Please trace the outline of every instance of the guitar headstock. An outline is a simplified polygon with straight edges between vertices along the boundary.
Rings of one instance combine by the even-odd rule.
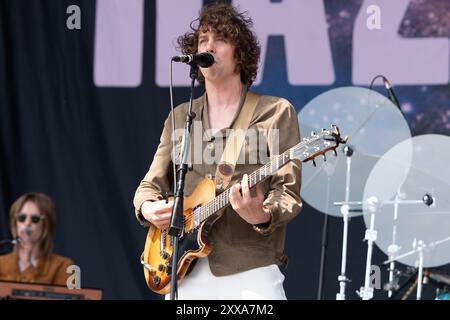
[[[312,160],[314,165],[315,165],[314,159],[317,157],[322,155],[326,161],[326,153],[329,151],[333,151],[337,156],[336,149],[340,144],[344,144],[348,141],[348,137],[341,138],[339,129],[336,125],[332,125],[330,129],[322,129],[320,133],[316,133],[312,132],[310,136],[303,138],[303,141],[291,149],[291,158],[295,158],[300,160],[303,162],[307,162]]]

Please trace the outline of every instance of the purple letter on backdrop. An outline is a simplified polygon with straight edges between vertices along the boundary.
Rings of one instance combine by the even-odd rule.
[[[97,0],[96,15],[94,61],[94,83],[100,87],[135,87],[140,85],[142,80],[144,21],[144,4],[143,0]]]
[[[177,46],[176,41],[178,36],[190,30],[190,25],[191,21],[197,18],[199,11],[203,4],[203,0],[158,0],[156,4],[156,63],[155,67],[156,73],[156,84],[161,87],[169,85],[169,72],[170,60],[172,56],[181,54],[175,50]],[[174,63],[173,76],[173,82],[174,86],[190,86],[189,68],[186,64]]]
[[[279,3],[272,3],[268,0],[239,0],[232,3],[248,11],[254,22],[255,31],[261,44],[261,62],[257,80],[254,84],[260,84],[266,55],[268,35],[284,35],[285,43],[288,82],[293,85],[328,85],[333,83],[335,78],[327,26],[323,1],[313,0],[285,0]]]
[[[357,85],[367,85],[376,74],[384,74],[393,84],[402,85],[447,84],[449,80],[449,39],[404,39],[397,34],[402,20],[411,0],[365,0],[354,25],[353,54],[353,83]],[[381,9],[381,29],[369,29],[366,24],[368,17],[365,9],[370,5],[378,5]]]

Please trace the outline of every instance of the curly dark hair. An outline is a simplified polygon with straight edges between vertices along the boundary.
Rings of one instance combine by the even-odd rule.
[[[197,19],[191,22],[191,31],[177,38],[177,43],[183,54],[193,54],[197,52],[199,34],[210,30],[232,43],[235,47],[236,72],[240,72],[241,82],[250,87],[256,78],[258,65],[260,57],[260,46],[256,36],[251,29],[253,25],[252,19],[248,17],[246,12],[238,12],[237,9],[223,2],[208,5],[202,8]],[[198,80],[204,85],[204,78],[200,71]]]

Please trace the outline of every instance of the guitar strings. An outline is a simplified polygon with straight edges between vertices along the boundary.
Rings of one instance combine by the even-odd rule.
[[[279,169],[282,166],[286,164],[290,159],[289,155],[291,148],[283,153],[274,157],[274,159],[249,175],[250,184],[252,185],[254,179],[257,179],[257,175],[259,175],[262,181],[262,177],[266,177],[271,175]],[[202,206],[199,208],[206,210],[204,212],[213,211],[212,214],[218,211],[230,203],[221,204],[225,199],[223,199],[227,192],[229,193],[230,188],[222,193],[213,200]],[[201,216],[203,212],[194,210],[190,213],[185,216],[185,225],[191,224],[193,219],[198,217],[199,213]],[[299,148],[305,143],[303,142],[292,148]],[[276,168],[272,168],[276,162]],[[228,203],[229,194],[226,198]],[[267,169],[269,169],[269,174],[267,174]],[[199,219],[202,221],[205,219]],[[280,165],[280,159],[281,161],[281,166]]]
[[[231,188],[229,188],[219,195],[213,200],[200,207],[201,208],[202,208],[206,211],[211,211],[211,210],[216,212],[224,207],[227,203],[222,204],[221,202],[228,202],[229,193]],[[272,163],[268,163],[256,171],[252,173],[249,175],[250,185],[254,184],[253,180],[257,180],[257,175],[264,176],[269,176],[266,174],[261,174],[264,168],[264,172],[268,172],[265,169],[271,166],[268,165]],[[185,216],[186,220],[186,222],[191,222],[193,216],[197,214],[195,210],[189,214]],[[276,156],[281,158],[282,155],[281,155]],[[217,209],[219,210],[215,210],[215,207],[219,208]]]
[[[287,150],[281,154],[274,157],[274,159],[267,163],[263,166],[249,175],[250,184],[252,184],[252,179],[257,179],[256,175],[259,174],[260,176],[264,168],[264,176],[268,176],[280,168],[280,158],[281,160],[282,166],[286,164],[290,158],[289,154],[292,149],[297,149],[302,147],[308,143],[314,142],[318,140],[321,136],[330,134],[326,131],[316,135],[312,141],[307,139],[302,141],[297,145]],[[200,215],[202,207],[206,211],[211,211],[216,212],[224,207],[230,203],[225,203],[224,205],[220,204],[217,206],[217,202],[221,199],[227,191],[229,193],[230,188],[229,188],[215,198],[204,205],[200,207]],[[192,212],[183,217],[185,217],[184,225],[193,223],[194,215],[198,216],[199,213],[194,210]],[[272,170],[272,166],[276,161],[278,169]],[[265,173],[267,168],[269,168],[269,174]],[[216,210],[215,206],[219,208]]]
[[[261,177],[270,176],[275,170],[271,169],[273,165],[276,161],[278,168],[281,160],[282,165],[286,164],[289,157],[289,150],[281,154],[274,157],[274,158],[271,162],[267,163],[249,175],[250,185],[252,185],[254,180],[256,181],[258,175]],[[204,205],[199,208],[207,211],[211,211],[216,212],[224,207],[230,203],[224,203],[223,206],[220,202],[225,200],[224,198],[225,194],[229,192],[231,188],[228,188],[222,193],[215,198],[215,199],[210,201]],[[195,214],[197,217],[199,213],[195,210],[185,216],[185,224],[191,224]],[[229,202],[228,198],[229,194],[228,195],[225,202]],[[269,169],[269,174],[267,174],[267,169]],[[218,208],[216,211],[214,207]]]
[[[321,136],[327,135],[331,134],[327,131],[325,131],[312,137],[316,138],[311,141],[307,139],[302,140],[299,144],[287,150],[281,154],[274,157],[274,159],[267,163],[263,166],[249,175],[250,185],[252,184],[252,179],[256,179],[258,174],[261,176],[262,171],[264,170],[264,176],[270,176],[274,172],[280,168],[280,164],[279,160],[282,159],[282,166],[286,164],[290,158],[289,154],[291,150],[296,149],[303,147],[307,144],[317,141]],[[224,204],[221,204],[220,201],[224,201],[225,194],[230,192],[231,188],[228,188],[223,192],[212,200],[208,202],[204,205],[184,216],[184,228],[188,224],[193,224],[194,216],[198,217],[199,214],[202,215],[201,211],[204,210],[203,212],[213,211],[211,215],[215,213],[229,204],[228,195],[226,200]],[[278,169],[272,170],[272,166],[276,160]],[[268,175],[266,169],[270,168],[269,169],[269,173]]]

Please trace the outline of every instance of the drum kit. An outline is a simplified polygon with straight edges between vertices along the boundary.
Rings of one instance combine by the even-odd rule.
[[[387,98],[374,90],[358,87],[342,87],[325,92],[308,103],[298,115],[302,137],[308,135],[313,128],[325,127],[329,123],[334,123],[349,137],[347,145],[340,147],[341,156],[317,163],[317,168],[312,168],[305,164],[302,170],[302,198],[312,207],[328,216],[340,217],[343,221],[342,256],[340,275],[338,275],[339,291],[336,295],[337,300],[346,300],[346,286],[350,280],[347,276],[347,241],[350,218],[362,216],[366,225],[365,240],[367,244],[367,252],[364,282],[357,294],[363,301],[374,298],[373,271],[383,265],[389,273],[389,282],[383,286],[387,299],[398,298],[401,290],[406,289],[403,299],[416,290],[416,299],[422,299],[422,285],[431,283],[436,289],[436,300],[450,300],[450,276],[443,272],[438,272],[436,268],[450,263],[450,168],[450,137],[436,134],[413,136],[400,108]],[[384,262],[373,266],[372,257],[374,244],[388,257]],[[408,277],[404,284],[399,284],[402,276]]]

